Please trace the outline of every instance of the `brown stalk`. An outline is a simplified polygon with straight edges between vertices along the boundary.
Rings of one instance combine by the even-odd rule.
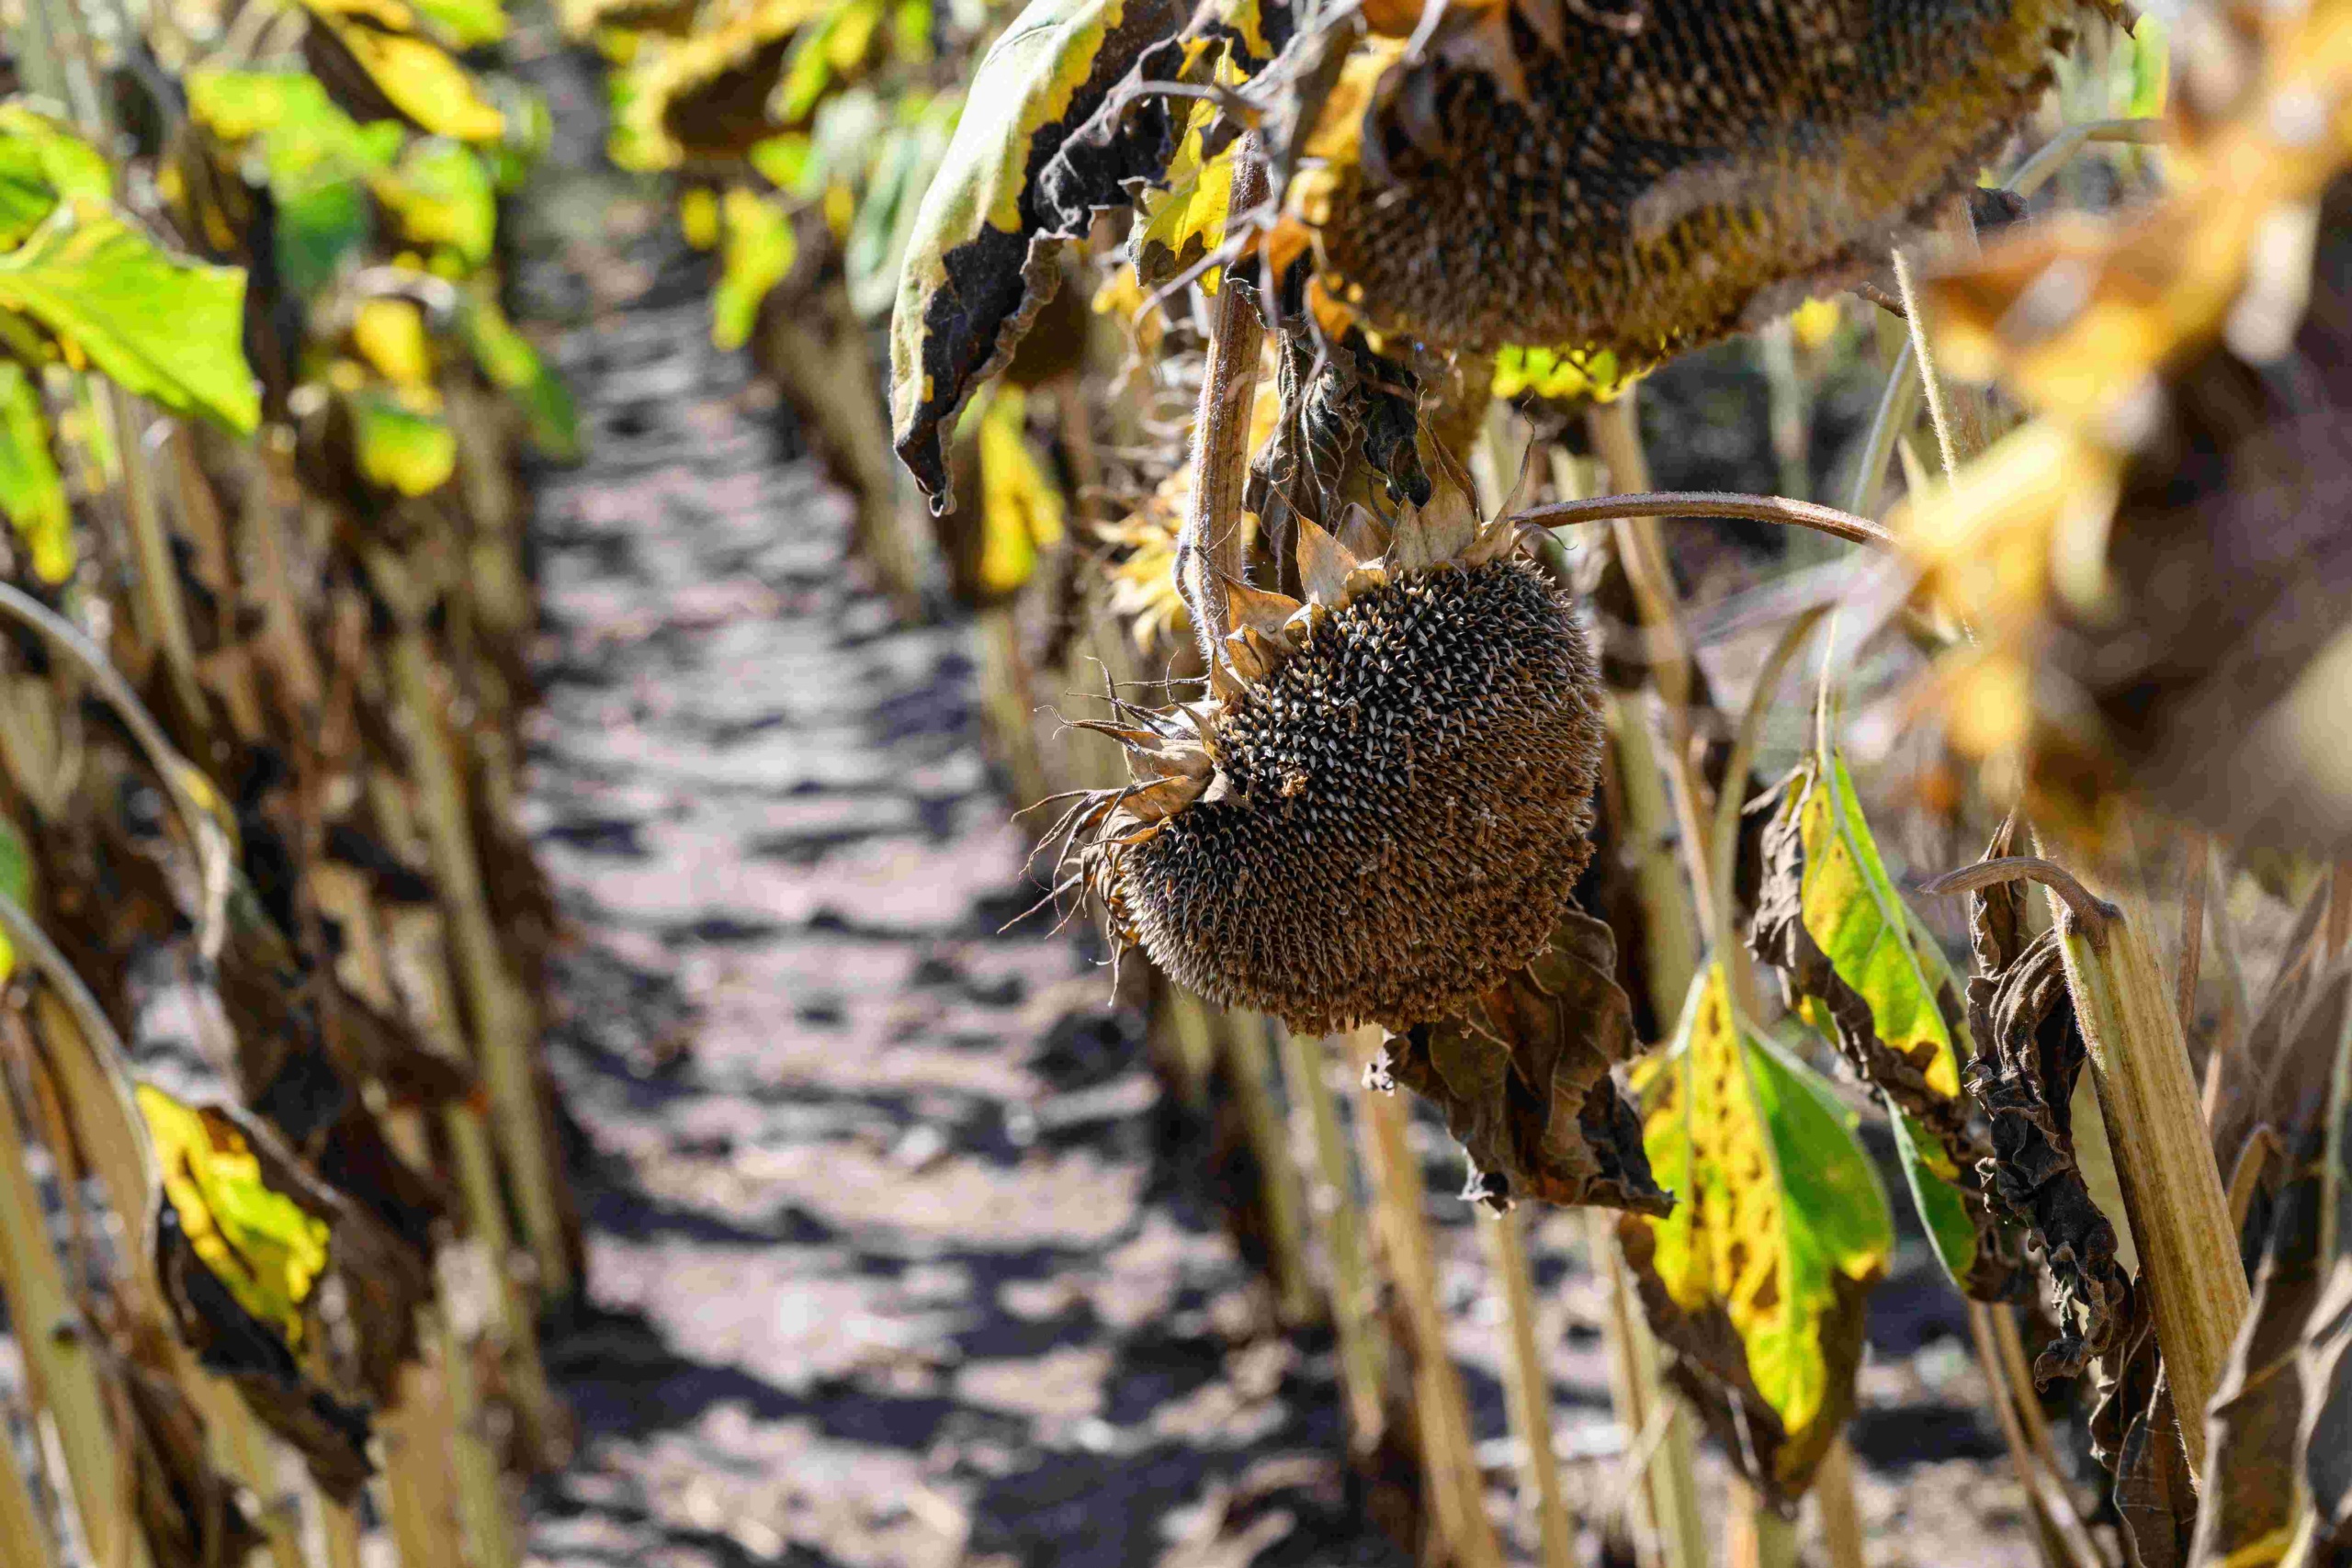
[[[1191,615],[1207,670],[1216,667],[1230,623],[1227,585],[1243,578],[1241,502],[1247,475],[1247,440],[1264,336],[1263,322],[1247,290],[1236,286],[1238,268],[1229,265],[1216,297],[1205,356],[1193,451],[1193,491],[1175,551],[1178,586]],[[1236,150],[1228,212],[1246,213],[1265,203],[1268,192],[1263,149],[1252,132]]]
[[[1476,1220],[1503,1296],[1509,1351],[1508,1415],[1521,1449],[1521,1506],[1538,1517],[1541,1568],[1572,1568],[1575,1533],[1561,1494],[1551,1426],[1549,1379],[1536,1326],[1535,1295],[1517,1210],[1497,1213],[1481,1204]]]
[[[1364,1161],[1373,1179],[1386,1269],[1410,1334],[1414,1370],[1414,1394],[1432,1540],[1426,1557],[1455,1568],[1499,1568],[1504,1559],[1485,1504],[1483,1481],[1473,1446],[1465,1394],[1458,1370],[1448,1354],[1424,1208],[1425,1195],[1420,1170],[1407,1141],[1407,1105],[1397,1096],[1365,1088],[1358,1100],[1358,1125]],[[1382,1047],[1380,1029],[1360,1030],[1350,1037],[1356,1059],[1368,1064]]]
[[[1771,523],[1812,530],[1849,542],[1895,548],[1896,537],[1881,525],[1836,507],[1788,498],[1723,491],[1643,491],[1555,502],[1510,514],[1511,523],[1551,528],[1602,522],[1667,518],[1741,519]],[[1623,397],[1594,412],[1595,434],[1607,423],[1602,416],[1625,406],[1630,399]]]

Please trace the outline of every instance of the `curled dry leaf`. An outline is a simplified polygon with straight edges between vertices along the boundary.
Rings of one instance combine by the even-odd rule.
[[[1739,1017],[1719,965],[1711,965],[1696,984],[1674,1045],[1636,1070],[1645,1148],[1655,1178],[1677,1198],[1667,1216],[1626,1215],[1618,1227],[1652,1330],[1676,1353],[1670,1373],[1750,1483],[1783,1509],[1793,1507],[1853,1409],[1868,1286],[1883,1276],[1894,1246],[1891,1214],[1875,1170],[1827,1084]]]
[[[134,1355],[120,1359],[121,1387],[137,1438],[129,1447],[133,1459],[135,1505],[155,1568],[228,1568],[246,1562],[266,1539],[242,1506],[235,1485],[216,1469],[208,1450],[205,1423],[180,1387],[168,1375],[150,1369]]]
[[[2074,1086],[2087,1058],[2075,1020],[2055,931],[2029,935],[2020,885],[2007,882],[1972,894],[1971,931],[1977,970],[1967,985],[1968,1019],[1978,1049],[1968,1079],[1988,1119],[1992,1156],[1978,1167],[1987,1201],[1996,1213],[2025,1227],[2039,1250],[2052,1292],[2060,1334],[2036,1360],[2036,1383],[2078,1375],[2092,1359],[2118,1348],[2130,1286],[2118,1255],[2116,1230],[2093,1199],[2075,1157],[2072,1121]],[[2015,822],[1996,835],[1986,859],[2007,854]]]
[[[1503,1208],[1522,1196],[1559,1204],[1591,1204],[1662,1216],[1671,1202],[1653,1181],[1638,1117],[1619,1092],[1610,1071],[1636,1051],[1630,1003],[1614,981],[1615,944],[1609,926],[1571,907],[1547,946],[1523,967],[1453,1015],[1389,1037],[1374,1081],[1402,1085],[1437,1106],[1471,1162],[1464,1195]]]
[[[1034,0],[979,62],[949,148],[922,203],[905,255],[891,332],[894,446],[939,510],[953,500],[942,437],[977,383],[1004,367],[1033,317],[1061,281],[1058,247],[1083,231],[1097,210],[1127,205],[1129,183],[1160,181],[1182,140],[1182,117],[1121,87],[1134,79],[1207,79],[1228,54],[1266,43],[1254,4],[1236,24],[1212,9],[1193,36],[1180,37],[1189,13],[1177,0]]]
[[[2004,1300],[2017,1273],[2016,1247],[1984,1198],[1979,1167],[1992,1153],[1962,1084],[1965,1005],[1957,978],[1934,936],[1921,928],[1885,869],[1841,754],[1824,745],[1809,754],[1779,787],[1777,807],[1762,836],[1765,876],[1751,942],[1758,957],[1778,969],[1793,1007],[1833,1038],[1854,1070],[1884,1098],[1898,1124],[1898,1151],[1939,1259],[1964,1292],[1979,1300]]]
[[[2090,1422],[2093,1454],[2114,1478],[2113,1500],[2133,1568],[2186,1568],[2198,1516],[2198,1492],[2179,1438],[2178,1419],[2157,1341],[2154,1314],[2136,1295],[2126,1314],[2105,1391]]]

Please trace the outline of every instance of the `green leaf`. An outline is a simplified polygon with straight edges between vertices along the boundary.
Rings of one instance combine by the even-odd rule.
[[[1719,964],[1697,981],[1673,1045],[1636,1071],[1645,1147],[1655,1179],[1679,1200],[1666,1217],[1626,1216],[1620,1228],[1654,1330],[1679,1353],[1679,1378],[1752,1482],[1784,1502],[1802,1495],[1853,1405],[1867,1287],[1884,1273],[1894,1245],[1891,1215],[1874,1168],[1852,1131],[1853,1120],[1818,1077],[1737,1015]]]
[[[772,112],[775,122],[790,126],[805,120],[834,81],[854,72],[863,63],[876,32],[885,15],[885,0],[842,0],[799,31],[787,56],[783,78],[777,88]]]
[[[143,1082],[135,1090],[163,1175],[164,1190],[198,1257],[247,1313],[275,1329],[289,1347],[300,1347],[307,1330],[305,1309],[328,1264],[330,1225],[271,1186],[240,1128],[220,1113],[184,1103]]]
[[[170,254],[112,212],[77,208],[63,205],[13,253],[0,258],[0,307],[28,315],[124,389],[151,399],[175,413],[202,415],[242,435],[252,433],[260,420],[259,392],[241,345],[245,277],[241,269],[209,265]]]
[[[69,127],[19,103],[0,104],[0,249],[16,245],[48,216],[61,200],[77,197],[103,204],[111,197],[112,174],[103,156],[82,141]]]
[[[946,504],[950,487],[941,439],[976,384],[1003,366],[1059,276],[1055,258],[1059,243],[1082,231],[1098,207],[1125,204],[1121,181],[1133,175],[1156,176],[1174,149],[1119,144],[1075,164],[1063,154],[1146,51],[1176,35],[1187,12],[1170,0],[1034,0],[990,48],[968,83],[965,111],[914,221],[901,273],[891,335],[894,446],[939,509]]]
[[[1975,1266],[1979,1249],[1976,1220],[1973,1217],[1969,1198],[1958,1184],[1959,1173],[1930,1131],[1900,1108],[1887,1104],[1898,1156],[1911,1196],[1939,1263],[1956,1286],[1965,1287]]]
[[[1616,355],[1606,348],[1589,354],[1580,351],[1530,347],[1507,346],[1498,352],[1491,390],[1494,397],[1507,400],[1530,395],[1547,400],[1606,402],[1620,395],[1634,378],[1622,376]]]
[[[28,847],[12,818],[0,813],[0,892],[24,910],[31,908],[35,885],[34,863]],[[0,980],[4,980],[15,971],[15,949],[6,936],[0,933]]]
[[[571,394],[560,378],[548,367],[535,346],[508,322],[491,288],[479,286],[469,291],[461,324],[469,348],[485,375],[495,385],[514,397],[525,414],[532,443],[545,455],[563,461],[578,457],[580,449],[577,414]]]
[[[510,23],[499,0],[415,0],[416,7],[450,45],[461,52],[502,41],[509,35]]]
[[[5,511],[28,555],[35,574],[46,583],[60,584],[71,577],[76,561],[68,500],[54,457],[48,422],[39,389],[26,368],[13,360],[0,360],[0,511]]]
[[[455,435],[442,417],[402,399],[391,388],[369,385],[350,393],[346,399],[353,418],[355,446],[361,472],[369,482],[411,497],[425,494],[446,483],[454,473],[458,456]]]
[[[496,199],[490,172],[475,151],[452,141],[434,137],[411,143],[395,167],[379,175],[373,183],[376,196],[398,220],[403,238],[415,244],[448,246],[469,269],[482,265],[491,257],[496,221]]]
[[[962,102],[957,96],[944,96],[926,106],[923,113],[887,133],[843,248],[844,271],[852,304],[862,318],[876,318],[888,312],[895,294],[898,272],[911,235],[922,196],[946,151]]]
[[[740,348],[748,341],[761,303],[790,273],[798,250],[790,215],[779,205],[743,186],[730,187],[722,197],[721,276],[712,297],[712,342],[725,351]]]
[[[406,132],[396,121],[360,125],[332,102],[320,81],[303,73],[256,73],[198,70],[187,76],[191,115],[227,144],[252,144],[260,150],[261,175],[277,207],[274,254],[288,285],[298,297],[311,297],[336,277],[345,261],[365,249],[374,224],[365,183],[396,158]]]
[[[2016,1251],[1981,1195],[1980,1165],[1990,1154],[1962,1084],[1962,1048],[1969,1043],[1963,990],[1939,942],[1919,922],[1888,874],[1841,755],[1818,747],[1783,782],[1775,813],[1763,836],[1766,878],[1753,938],[1757,954],[1778,968],[1797,1010],[1833,1039],[1856,1070],[1937,1145],[1933,1177],[1912,1182],[1930,1234],[1955,1201],[1969,1218],[1973,1239],[1968,1248],[1937,1247],[1947,1267],[1964,1256],[1967,1269],[1953,1275],[1962,1292],[1982,1300],[2003,1299],[2017,1265]]]
[[[2154,118],[2163,115],[2167,96],[2169,67],[2169,28],[2165,19],[2152,13],[2141,14],[2132,30],[2132,93],[2125,113],[2133,118]]]

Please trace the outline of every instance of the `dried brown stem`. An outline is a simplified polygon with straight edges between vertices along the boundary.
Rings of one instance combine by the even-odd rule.
[[[2050,861],[2031,856],[2008,856],[1990,859],[1933,879],[1923,886],[1922,892],[1934,897],[1968,892],[2017,880],[2030,880],[2048,887],[2062,899],[2079,924],[2094,937],[2104,926],[2121,918],[2119,908],[2093,895],[2071,874]]]
[[[1550,528],[1626,519],[1655,518],[1720,518],[1760,521],[1809,529],[1850,542],[1894,548],[1896,538],[1880,524],[1831,506],[1787,498],[1717,491],[1652,491],[1615,494],[1553,503],[1511,514],[1512,524]]]
[[[1247,471],[1250,415],[1261,367],[1264,324],[1247,291],[1236,286],[1236,268],[1229,266],[1217,295],[1204,368],[1193,456],[1194,488],[1175,554],[1178,588],[1187,604],[1207,668],[1215,668],[1230,620],[1226,585],[1243,577],[1239,518]],[[1267,194],[1264,154],[1257,135],[1247,135],[1236,152],[1228,212],[1247,212],[1263,202]]]

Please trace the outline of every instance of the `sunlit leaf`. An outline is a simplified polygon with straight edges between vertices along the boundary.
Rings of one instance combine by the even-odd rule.
[[[506,38],[511,28],[500,0],[413,0],[416,7],[452,47],[461,51],[497,43]]]
[[[1780,1500],[1801,1495],[1852,1408],[1867,1287],[1883,1274],[1894,1249],[1893,1222],[1875,1170],[1827,1084],[1736,1015],[1720,966],[1711,966],[1696,984],[1675,1043],[1635,1072],[1651,1173],[1677,1200],[1664,1218],[1627,1215],[1620,1226],[1653,1329],[1678,1353],[1677,1376],[1751,1481]]]
[[[178,413],[203,415],[240,434],[251,433],[259,421],[259,392],[242,346],[244,274],[239,269],[209,265],[173,255],[109,211],[78,210],[71,204],[61,208],[15,251],[0,259],[0,306],[30,316],[117,384]]]
[[[61,583],[72,575],[76,559],[68,500],[51,445],[51,432],[39,389],[24,367],[12,360],[0,360],[0,504],[25,549],[36,576],[47,583]]]
[[[949,483],[940,438],[978,382],[1002,367],[1059,274],[1054,260],[1060,242],[1080,231],[1097,205],[1125,202],[1119,179],[1133,172],[1112,159],[1059,183],[1048,199],[1049,167],[1148,48],[1176,34],[1184,12],[1166,0],[1034,0],[990,49],[968,81],[967,105],[937,175],[926,191],[906,253],[891,333],[894,445],[938,508],[945,503]]]
[[[34,863],[28,848],[12,818],[0,814],[0,893],[25,910],[32,907],[34,892]],[[15,972],[15,948],[5,933],[0,933],[0,980],[5,980]]]
[[[707,186],[695,186],[683,192],[679,198],[679,216],[683,236],[690,246],[698,251],[710,251],[718,245],[720,235],[720,212],[718,194]]]
[[[496,221],[495,195],[487,168],[476,152],[450,141],[432,139],[411,143],[395,167],[379,174],[372,184],[379,199],[396,216],[403,236],[413,243],[447,245],[469,267],[483,265],[491,256]]]
[[[406,118],[428,133],[473,143],[494,142],[507,132],[506,117],[488,100],[475,76],[439,45],[421,35],[419,15],[402,0],[305,0],[304,9],[356,63],[384,100]]]
[[[401,395],[393,388],[368,384],[348,395],[356,452],[362,475],[370,482],[407,496],[420,496],[439,488],[454,475],[457,458],[457,439],[436,406]]]
[[[833,81],[856,70],[863,63],[886,11],[886,0],[836,0],[828,10],[801,29],[792,45],[774,102],[773,118],[780,124],[792,126],[807,118]]]
[[[794,125],[777,115],[779,76],[800,32],[823,17],[839,0],[752,0],[710,15],[715,18],[675,44],[650,53],[626,74],[625,102],[616,106],[613,154],[625,168],[670,169],[691,158],[743,157],[753,144]]]
[[[761,303],[790,273],[797,254],[797,243],[790,215],[780,205],[744,186],[730,187],[722,198],[721,276],[712,296],[712,342],[721,349],[733,350],[748,343]]]
[[[70,128],[21,103],[0,104],[0,250],[16,244],[49,216],[61,200],[77,197],[103,204],[112,194],[112,174],[103,156],[82,141]]]
[[[220,1113],[185,1104],[152,1086],[141,1084],[136,1094],[153,1142],[165,1192],[176,1211],[182,1229],[199,1258],[249,1314],[274,1328],[288,1346],[299,1348],[308,1332],[305,1306],[327,1266],[330,1227],[269,1185],[243,1131]]]
[[[363,358],[388,379],[402,384],[422,385],[431,380],[431,359],[422,308],[408,299],[376,298],[362,302],[356,310],[352,333],[353,344]]]
[[[1605,349],[1589,354],[1533,347],[1507,346],[1497,353],[1492,387],[1493,397],[1509,400],[1529,395],[1548,400],[1607,402],[1620,395],[1634,378],[1621,378],[1615,355]]]
[[[406,132],[392,120],[361,126],[333,103],[320,81],[305,73],[256,73],[197,70],[187,76],[191,115],[227,144],[258,146],[261,174],[276,203],[275,255],[288,288],[308,298],[333,279],[344,261],[363,248],[373,229],[366,182],[395,158]]]
[[[508,322],[492,290],[478,287],[469,294],[460,326],[480,367],[492,382],[514,398],[524,411],[532,442],[544,455],[562,460],[577,457],[580,447],[577,414],[570,391],[535,346]]]
[[[1218,117],[1215,103],[1197,99],[1188,116],[1177,153],[1167,168],[1165,188],[1147,190],[1140,200],[1140,220],[1132,233],[1130,253],[1140,281],[1154,291],[1172,283],[1222,244],[1229,206],[1237,140],[1213,154],[1206,151],[1206,134]],[[1214,294],[1221,269],[1211,268],[1197,279],[1205,292]]]
[[[1004,386],[974,403],[967,417],[976,420],[979,468],[983,496],[982,541],[978,571],[981,590],[992,595],[1010,594],[1023,586],[1033,574],[1041,551],[1063,538],[1065,505],[1060,489],[1032,449],[1026,433],[1025,396],[1016,389]]]

